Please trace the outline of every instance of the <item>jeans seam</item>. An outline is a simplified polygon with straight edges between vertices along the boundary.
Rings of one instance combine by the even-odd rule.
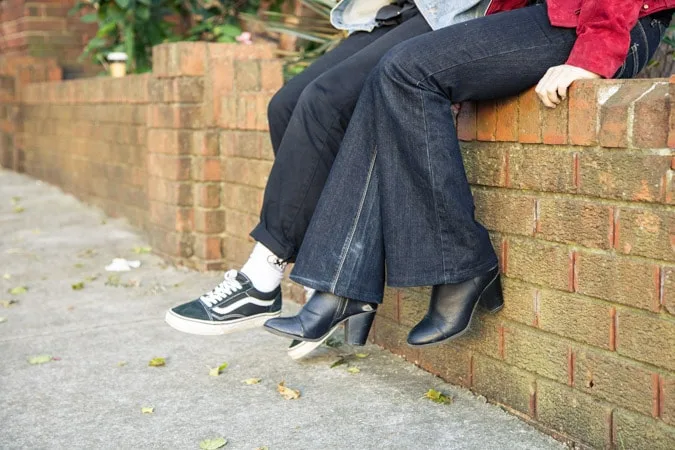
[[[347,254],[356,231],[362,212],[370,185],[377,155],[377,146],[375,146],[364,189],[361,198],[358,209],[351,228],[344,245],[340,257],[339,264],[334,277],[331,283],[331,290],[335,291],[337,284],[347,257]]]
[[[422,115],[424,124],[425,144],[425,148],[431,185],[431,190],[434,204],[434,208],[437,221],[438,230],[441,246],[441,259],[444,275],[446,271],[445,256],[445,246],[443,238],[443,234],[441,228],[441,221],[438,209],[437,197],[435,189],[434,174],[430,154],[428,132],[428,126],[426,118],[426,111],[424,95],[424,90],[419,88],[419,93],[422,105],[423,114]]]

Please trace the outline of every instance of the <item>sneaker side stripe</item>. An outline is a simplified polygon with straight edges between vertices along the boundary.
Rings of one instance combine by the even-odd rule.
[[[237,309],[247,304],[252,304],[263,307],[268,306],[272,306],[275,300],[262,300],[256,299],[252,297],[247,297],[232,304],[226,307],[215,307],[211,308],[212,311],[220,315],[224,315],[228,314]]]

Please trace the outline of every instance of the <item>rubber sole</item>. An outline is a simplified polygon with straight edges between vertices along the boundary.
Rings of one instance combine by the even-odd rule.
[[[339,328],[339,323],[324,337],[320,340],[313,342],[308,341],[304,341],[294,346],[289,348],[287,351],[288,356],[292,359],[295,360],[301,359],[309,354],[324,343],[327,339],[333,335],[335,331]]]
[[[269,319],[280,315],[281,311],[269,313],[258,314],[254,316],[235,320],[224,323],[210,322],[193,319],[187,319],[174,313],[170,309],[165,316],[166,323],[176,330],[189,334],[209,336],[224,335],[261,327]]]

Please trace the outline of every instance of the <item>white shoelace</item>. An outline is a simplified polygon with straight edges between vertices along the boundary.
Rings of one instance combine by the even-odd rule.
[[[211,307],[221,301],[227,296],[243,288],[242,285],[236,278],[237,274],[237,270],[230,270],[225,273],[223,282],[222,282],[211,291],[201,296],[200,300],[209,307]]]

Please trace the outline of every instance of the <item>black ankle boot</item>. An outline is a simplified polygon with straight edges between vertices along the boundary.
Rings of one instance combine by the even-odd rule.
[[[294,339],[303,343],[295,343],[289,349],[288,353],[294,359],[304,356],[319,346],[335,332],[341,323],[345,323],[345,341],[352,345],[364,345],[367,340],[368,334],[376,313],[377,304],[368,303],[350,299],[325,292],[316,292],[296,316],[269,319],[264,325],[265,329],[274,334]]]
[[[410,332],[407,339],[408,344],[414,346],[421,346],[439,343],[445,340],[458,337],[468,330],[474,311],[479,304],[490,312],[498,312],[503,306],[503,299],[499,268],[495,268],[484,274],[458,284],[438,285],[433,287],[429,309],[425,317]]]

